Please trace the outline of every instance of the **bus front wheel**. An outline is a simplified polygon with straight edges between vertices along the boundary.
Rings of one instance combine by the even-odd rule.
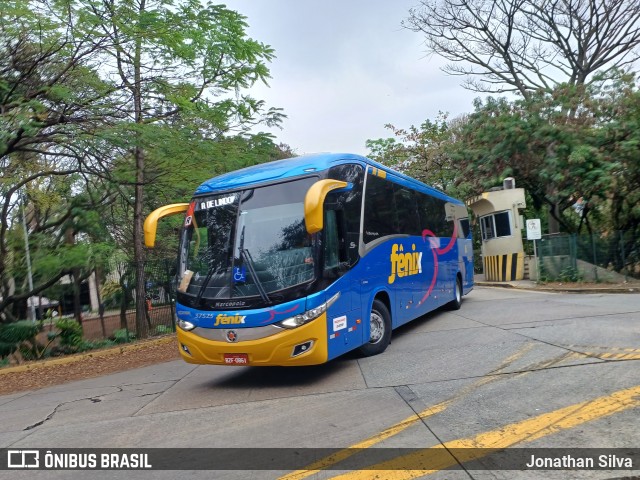
[[[391,316],[385,304],[381,300],[374,300],[370,315],[370,337],[368,342],[359,349],[364,356],[372,356],[382,353],[387,347],[390,342],[391,334]]]
[[[459,275],[456,279],[456,282],[454,294],[454,298],[448,305],[448,310],[459,310],[461,307],[463,291],[462,290],[462,283]]]

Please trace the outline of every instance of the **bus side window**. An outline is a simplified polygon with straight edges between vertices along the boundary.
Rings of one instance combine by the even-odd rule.
[[[373,175],[368,175],[367,191],[365,197],[364,224],[363,241],[367,243],[388,235],[392,235],[396,233],[396,219],[393,183]]]
[[[396,220],[396,232],[400,234],[416,235],[421,235],[422,231],[419,224],[419,216],[416,201],[416,197],[414,192],[398,184],[394,184],[394,193]]]
[[[344,250],[344,260],[341,256],[341,261],[348,262],[350,266],[355,265],[359,259],[358,247],[360,239],[360,230],[363,186],[364,180],[364,170],[361,165],[351,164],[343,164],[331,168],[327,177],[348,182],[353,184],[353,188],[347,192],[338,194],[335,201],[336,205],[339,228],[344,228],[344,235],[340,236],[341,241],[344,240],[344,244],[340,250],[342,256]]]
[[[460,225],[459,238],[471,238],[471,231],[469,218],[467,217],[468,218],[463,218],[459,220]]]

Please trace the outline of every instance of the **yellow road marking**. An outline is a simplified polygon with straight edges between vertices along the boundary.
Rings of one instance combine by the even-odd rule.
[[[505,426],[495,430],[481,433],[473,437],[455,440],[430,448],[425,449],[374,465],[369,469],[350,472],[346,474],[333,477],[334,480],[360,480],[374,478],[380,475],[380,471],[384,469],[384,478],[395,480],[408,480],[427,475],[452,466],[480,458],[498,449],[505,449],[521,442],[529,442],[563,430],[567,429],[635,407],[640,406],[640,386],[635,386],[597,399],[576,404]],[[469,449],[465,451],[456,450],[457,461],[446,449]]]
[[[587,354],[597,358],[609,360],[636,360],[640,359],[640,353],[630,353],[626,354],[620,353],[589,353]]]
[[[594,349],[612,351],[617,351],[633,353],[640,353],[640,349],[636,348],[621,347],[609,346],[587,345],[570,345],[566,348],[575,349],[585,349],[587,350]]]
[[[402,432],[419,421],[441,412],[447,408],[455,401],[479,387],[503,378],[500,374],[517,360],[534,348],[536,343],[525,343],[519,350],[503,360],[499,366],[475,382],[465,387],[452,398],[427,408],[415,415],[411,416],[371,437],[319,460],[309,465],[302,470],[298,470],[279,478],[278,480],[301,480],[344,460],[356,454],[359,449],[368,448]],[[530,373],[529,371],[548,367],[569,359],[589,355],[579,352],[567,352],[558,357],[525,367],[529,370],[514,374],[520,376]],[[443,450],[443,458],[451,457],[449,453]]]
[[[278,480],[301,480],[348,458],[357,453],[357,449],[368,448],[405,430],[416,423],[420,420],[444,411],[451,403],[478,387],[502,377],[497,376],[484,377],[472,384],[464,388],[455,396],[447,400],[423,410],[416,415],[411,416],[377,434],[351,446],[319,460],[309,465],[303,470],[298,470],[279,478]],[[521,357],[531,350],[535,345],[535,343],[526,343],[519,350],[502,361],[498,367],[490,372],[490,374],[498,374],[510,366],[513,362]]]
[[[310,476],[316,473],[320,470],[325,469],[350,457],[358,452],[358,449],[368,448],[376,444],[405,430],[416,423],[420,420],[436,414],[446,409],[453,400],[446,401],[427,408],[416,415],[411,416],[375,435],[367,439],[319,460],[309,465],[303,470],[298,470],[279,478],[278,480],[300,480]]]

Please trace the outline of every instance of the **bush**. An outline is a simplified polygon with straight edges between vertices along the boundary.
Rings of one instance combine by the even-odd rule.
[[[123,343],[127,343],[135,340],[135,333],[130,332],[126,329],[118,329],[113,332],[113,341],[117,344]]]
[[[115,345],[114,341],[106,339],[107,340],[87,341],[83,341],[78,347],[77,352],[83,352],[103,348],[109,347]]]
[[[82,326],[74,319],[60,319],[55,322],[55,327],[59,330],[58,337],[60,340],[61,347],[65,347],[71,350],[75,350],[83,343],[83,335]]]
[[[559,279],[562,282],[572,283],[579,282],[583,282],[584,278],[581,272],[577,268],[573,267],[566,267],[560,272]]]
[[[0,357],[5,358],[19,350],[25,359],[34,359],[41,358],[47,348],[37,344],[36,337],[42,328],[42,322],[35,322],[28,320],[23,320],[6,324],[0,326]]]
[[[158,325],[155,329],[155,335],[165,335],[173,333],[173,329],[172,328],[165,325]]]

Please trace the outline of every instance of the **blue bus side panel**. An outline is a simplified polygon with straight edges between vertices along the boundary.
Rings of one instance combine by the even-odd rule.
[[[391,239],[368,253],[363,259],[365,275],[371,279],[371,284],[382,285],[389,294],[394,328],[438,308],[452,300],[454,296],[455,277],[459,267],[457,245],[449,245],[450,239],[427,237],[423,238],[414,236]],[[371,302],[371,297],[365,300]]]
[[[327,318],[327,331],[330,360],[366,343],[369,337],[369,315],[374,297],[380,292],[389,298],[390,311],[394,328],[436,309],[454,299],[455,277],[460,268],[457,242],[446,239],[414,237],[392,238],[368,252],[348,274],[342,277],[328,288],[326,298],[331,298],[337,291],[341,293],[339,300],[329,308]]]
[[[363,321],[360,305],[360,276],[352,270],[349,274],[343,276],[328,288],[326,298],[331,298],[340,291],[340,298],[327,310],[327,325],[328,359],[332,359],[362,345],[366,334],[368,339],[368,324]]]

